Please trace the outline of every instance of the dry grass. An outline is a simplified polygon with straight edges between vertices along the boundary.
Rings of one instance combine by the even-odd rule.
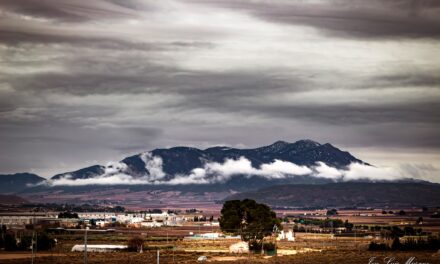
[[[325,263],[329,264],[333,263],[337,264],[344,263],[350,264],[367,263],[371,257],[376,257],[379,263],[384,263],[383,259],[387,257],[395,257],[399,263],[405,263],[410,257],[416,257],[416,261],[420,263],[428,263],[433,264],[440,263],[440,254],[432,252],[375,252],[347,250],[330,250],[319,252],[311,252],[300,254],[267,258],[263,258],[258,255],[244,255],[240,256],[225,254],[204,254],[207,255],[210,263],[281,263]],[[88,263],[98,263],[115,264],[122,263],[126,264],[149,263],[156,263],[156,251],[149,251],[141,254],[137,253],[122,252],[118,253],[89,253]],[[173,256],[171,251],[161,252],[160,263],[197,263],[197,258],[202,254],[198,253],[176,251]],[[35,258],[34,263],[73,264],[78,264],[83,263],[83,253],[70,253],[63,256],[56,255]],[[20,259],[6,260],[2,259],[0,263],[10,264],[29,263],[31,259]]]
[[[387,263],[382,260],[386,257],[395,257],[398,262],[403,264],[411,257],[416,257],[417,263],[440,263],[440,254],[433,252],[376,252],[366,251],[370,239],[338,238],[333,239],[327,235],[316,236],[308,234],[297,235],[297,242],[276,242],[281,253],[294,254],[274,257],[263,257],[258,254],[252,254],[236,255],[217,251],[223,251],[236,241],[216,240],[173,241],[176,250],[160,250],[160,263],[197,263],[197,258],[202,255],[207,256],[210,263],[315,263],[346,263],[350,264],[369,263],[370,257],[377,257],[379,263]],[[100,263],[113,264],[122,263],[126,264],[145,263],[156,263],[156,251],[152,250],[141,253],[128,252],[106,253],[89,253],[88,257],[89,263]],[[75,264],[83,263],[83,253],[70,252],[71,245],[78,241],[66,241],[51,252],[45,252],[47,256],[35,258],[34,263]],[[0,262],[7,264],[30,263],[30,259],[0,259]],[[165,242],[158,242],[153,244],[149,243],[148,246],[159,246],[170,245]],[[192,252],[196,249],[205,252]]]

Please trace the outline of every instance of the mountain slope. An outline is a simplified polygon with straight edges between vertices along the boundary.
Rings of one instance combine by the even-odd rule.
[[[15,173],[17,174],[12,174],[0,175],[0,193],[15,193],[20,191],[26,189],[28,185],[36,184],[40,182],[47,180],[37,175],[29,173]]]
[[[73,179],[84,179],[94,177],[94,176],[103,174],[105,172],[105,168],[104,166],[96,165],[92,165],[94,166],[87,167],[76,171],[59,174],[55,175],[50,179],[59,179],[66,175],[71,175],[69,176]]]
[[[425,206],[440,206],[440,184],[422,183],[413,182],[409,183],[402,182],[384,183],[349,182],[343,183],[333,183],[318,185],[293,185],[273,186],[255,191],[239,193],[228,197],[226,200],[243,199],[247,198],[252,199],[274,206],[303,207],[351,207],[355,206],[360,207],[377,207],[394,206],[398,207]]]
[[[28,203],[30,202],[25,199],[15,195],[4,195],[0,194],[0,204],[7,205],[14,205],[19,204]]]
[[[251,162],[252,167],[258,168],[263,164],[271,163],[277,160],[291,162],[301,166],[313,166],[319,161],[323,162],[330,166],[337,168],[343,168],[351,163],[356,163],[367,164],[362,161],[354,157],[349,153],[341,150],[328,143],[322,144],[309,140],[302,140],[292,143],[278,141],[270,145],[252,149],[241,149],[225,147],[214,147],[203,150],[189,147],[175,147],[167,149],[155,149],[149,152],[142,153],[128,157],[118,163],[106,167],[97,165],[71,172],[56,175],[51,179],[55,180],[67,176],[71,179],[85,179],[102,175],[110,171],[126,174],[135,178],[146,177],[168,181],[173,179],[178,175],[190,175],[194,169],[202,168],[209,162],[223,163],[227,159],[237,160],[241,157],[243,157]],[[328,180],[324,180],[320,182],[328,182]],[[316,179],[309,179],[315,182]]]

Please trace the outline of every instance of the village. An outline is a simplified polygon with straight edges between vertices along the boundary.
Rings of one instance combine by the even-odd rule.
[[[397,233],[401,242],[409,239],[438,236],[440,222],[435,208],[426,209],[416,208],[402,210],[398,209],[391,210],[371,209],[355,210],[351,209],[289,210],[275,210],[281,228],[276,227],[261,239],[262,247],[256,248],[249,242],[245,242],[237,232],[226,232],[221,228],[219,220],[220,214],[192,208],[184,210],[156,209],[141,211],[113,212],[109,211],[85,212],[54,211],[40,212],[10,212],[3,210],[0,214],[0,222],[3,231],[2,235],[8,234],[14,238],[17,244],[17,249],[0,251],[1,263],[27,263],[30,257],[37,263],[84,263],[84,255],[90,263],[110,258],[110,262],[122,258],[132,258],[134,263],[142,263],[143,259],[149,259],[151,264],[159,260],[163,263],[225,262],[238,260],[255,261],[270,261],[276,257],[277,261],[307,258],[312,256],[321,257],[323,252],[334,258],[339,258],[342,252],[359,254],[366,258],[373,253],[386,255],[387,251],[371,251],[372,245],[391,245]],[[29,237],[39,236],[49,236],[53,241],[52,247],[44,248],[33,242],[33,237],[28,247],[19,247]],[[439,254],[429,251],[416,251],[418,258],[432,258],[432,254]],[[37,240],[41,244],[47,243]]]

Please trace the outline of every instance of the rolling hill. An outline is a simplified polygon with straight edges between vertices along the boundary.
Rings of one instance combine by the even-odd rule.
[[[350,153],[341,150],[328,143],[321,144],[311,140],[300,140],[294,143],[290,143],[283,141],[278,141],[270,145],[251,149],[242,149],[226,147],[222,146],[209,148],[203,150],[190,147],[176,147],[165,149],[157,149],[127,157],[118,163],[105,166],[101,165],[95,165],[74,171],[57,174],[50,179],[54,180],[58,180],[64,177],[68,177],[72,180],[93,178],[111,174],[123,174],[135,178],[147,178],[154,181],[160,178],[160,182],[154,182],[157,184],[165,183],[172,180],[179,175],[191,175],[195,169],[204,168],[206,164],[215,163],[222,164],[226,159],[235,160],[242,158],[248,160],[253,168],[258,168],[264,164],[268,164],[277,160],[293,163],[299,166],[314,166],[318,162],[322,162],[335,168],[343,168],[352,163],[368,164],[351,155]],[[320,183],[329,182],[323,178],[319,180],[308,177],[298,177],[295,179],[289,179],[295,182],[302,183],[313,182]],[[263,186],[267,186],[267,176],[266,179],[257,179],[253,178],[253,185]],[[249,177],[238,177],[238,179],[230,179],[231,183],[235,180],[236,184],[234,186],[239,188],[242,181],[246,181]]]
[[[225,200],[246,199],[252,199],[274,206],[279,206],[308,208],[326,208],[333,207],[337,208],[346,207],[403,207],[440,206],[440,184],[436,184],[423,182],[395,182],[391,183],[379,182],[374,183],[364,182],[342,182],[317,185],[291,185],[273,186],[253,191],[235,194],[226,198]]]
[[[22,191],[26,189],[31,185],[39,183],[45,181],[46,179],[39,176],[35,174],[29,173],[15,173],[17,174],[12,174],[0,175],[0,193],[6,194],[11,193],[16,193]]]

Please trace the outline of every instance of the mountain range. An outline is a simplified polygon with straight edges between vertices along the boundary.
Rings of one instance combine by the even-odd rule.
[[[293,143],[278,141],[270,145],[251,149],[242,149],[220,146],[203,149],[188,147],[161,148],[127,157],[119,162],[102,165],[95,165],[73,171],[61,173],[53,176],[49,181],[55,181],[65,178],[70,180],[91,179],[111,175],[127,175],[135,179],[146,179],[154,180],[160,178],[160,182],[156,180],[155,185],[165,185],[179,175],[191,175],[195,169],[214,163],[221,164],[228,160],[238,160],[242,158],[250,162],[253,168],[258,168],[263,165],[271,163],[277,160],[293,163],[299,166],[314,166],[319,161],[335,168],[341,169],[352,163],[368,164],[356,158],[349,153],[341,150],[328,143],[321,144],[311,140],[300,140]],[[299,175],[286,179],[270,179],[270,177],[250,177],[253,175],[238,175],[229,178],[225,181],[220,182],[224,188],[242,190],[268,186],[274,183],[327,183],[329,179],[307,177],[307,175]],[[37,175],[25,173],[11,175],[0,175],[0,181],[4,187],[0,191],[12,193],[26,189],[26,185],[31,185],[45,180]],[[206,175],[207,179],[216,175]]]
[[[310,140],[301,140],[291,143],[279,140],[270,145],[256,148],[243,149],[220,146],[203,149],[182,146],[178,147],[156,149],[127,157],[118,162],[114,162],[103,165],[95,165],[68,172],[59,173],[47,180],[37,175],[28,173],[20,173],[9,175],[0,175],[0,193],[9,194],[19,194],[30,200],[58,202],[67,197],[73,201],[80,195],[87,201],[93,201],[100,192],[99,199],[112,200],[112,195],[121,201],[122,197],[132,196],[133,202],[150,202],[156,199],[161,203],[175,199],[198,196],[198,201],[222,199],[234,193],[242,193],[232,197],[250,197],[272,204],[276,202],[283,205],[330,205],[338,200],[348,204],[352,202],[362,204],[362,197],[366,197],[370,191],[372,180],[361,175],[347,179],[343,178],[355,163],[363,169],[375,167],[328,143],[323,144]],[[384,186],[382,191],[392,193],[397,189],[393,185],[405,184],[409,181],[395,180],[393,184]],[[410,184],[421,184],[417,192],[427,188],[425,193],[432,194],[433,184],[413,181]],[[354,198],[344,199],[343,189],[349,197],[354,194]],[[314,203],[303,197],[314,197]],[[361,185],[351,185],[345,181],[350,181]],[[165,198],[161,200],[159,193],[163,193]],[[317,195],[306,195],[314,191]],[[368,199],[366,203],[376,202]],[[279,189],[281,197],[277,196]],[[94,197],[89,195],[95,193]],[[334,188],[339,188],[337,192]]]
[[[203,150],[190,147],[176,147],[165,149],[155,149],[146,153],[151,157],[158,157],[161,159],[162,169],[165,175],[164,180],[170,180],[176,175],[189,175],[193,169],[203,167],[206,162],[216,162],[221,163],[228,159],[238,159],[242,156],[251,162],[253,167],[257,168],[263,164],[272,162],[276,160],[288,161],[298,165],[311,166],[320,161],[337,168],[342,168],[354,162],[359,163],[365,163],[354,157],[349,153],[341,150],[328,143],[324,144],[320,144],[311,140],[301,140],[293,143],[289,143],[284,141],[278,141],[270,145],[252,149],[242,149],[220,146],[209,148]],[[145,153],[140,153],[126,158],[120,161],[124,173],[136,178],[152,174],[147,163]],[[106,170],[106,166],[100,165],[96,165],[74,171],[55,175],[51,179],[56,180],[68,175],[73,179],[83,179],[95,177],[104,174]]]
[[[32,185],[42,182],[44,182],[46,179],[35,174],[29,173],[17,173],[15,174],[10,174],[0,175],[0,193],[15,193],[20,192],[28,188]]]

